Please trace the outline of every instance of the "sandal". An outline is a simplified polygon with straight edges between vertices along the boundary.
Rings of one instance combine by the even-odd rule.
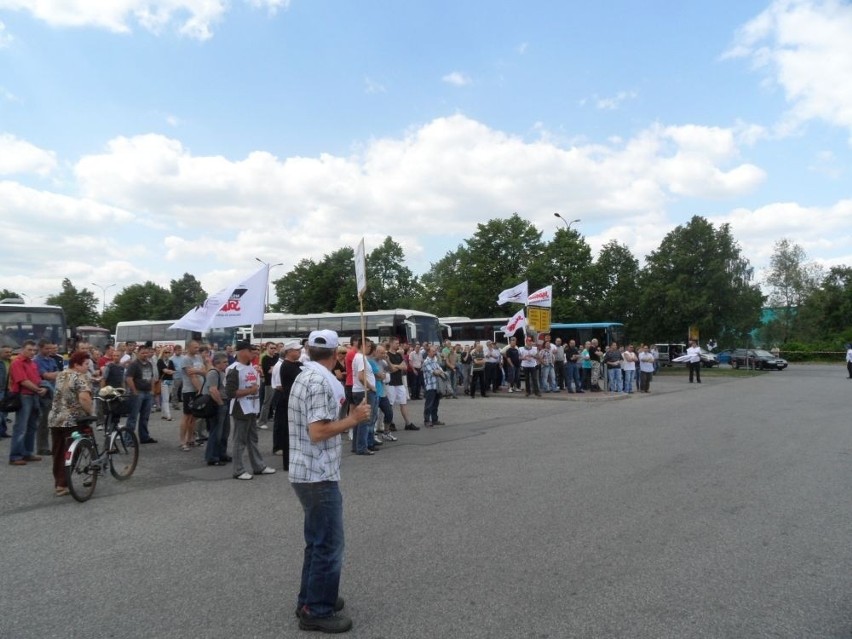
[[[65,496],[71,493],[67,487],[56,487],[55,490],[55,495],[58,496]]]
[[[189,445],[184,444],[179,448],[184,452],[189,452],[191,449]]]

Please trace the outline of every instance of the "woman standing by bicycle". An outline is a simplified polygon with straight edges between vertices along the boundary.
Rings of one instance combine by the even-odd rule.
[[[76,418],[93,414],[93,400],[88,375],[90,356],[88,352],[77,351],[71,355],[68,367],[57,375],[56,382],[56,390],[48,420],[48,425],[51,433],[53,457],[53,472],[55,483],[55,492],[58,497],[69,494],[65,472],[65,457],[69,446],[71,434],[76,427]]]

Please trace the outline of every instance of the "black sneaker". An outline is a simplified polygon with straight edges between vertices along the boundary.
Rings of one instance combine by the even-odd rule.
[[[303,630],[312,631],[318,631],[326,633],[343,633],[349,631],[352,627],[352,622],[349,617],[341,613],[335,613],[326,617],[313,617],[304,609],[299,618],[299,628]]]
[[[410,423],[405,425],[404,429],[406,430],[415,431],[420,429],[421,428],[412,423]]]
[[[389,424],[388,429],[392,432],[397,432],[397,428],[395,424],[394,423],[390,423],[392,424]]]
[[[338,597],[333,608],[334,612],[338,612],[345,607],[345,602],[342,597]],[[295,616],[300,619],[304,608],[297,606],[295,612]]]

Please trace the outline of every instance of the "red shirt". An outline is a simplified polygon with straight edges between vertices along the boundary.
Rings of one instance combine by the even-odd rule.
[[[10,375],[11,383],[10,390],[13,392],[18,392],[23,395],[36,395],[33,391],[21,386],[21,382],[28,379],[37,386],[41,383],[42,379],[36,363],[23,355],[20,355],[12,361],[10,368]]]
[[[346,372],[345,385],[351,387],[353,384],[353,376],[352,367],[354,358],[358,353],[358,349],[351,347],[345,357],[345,368]]]

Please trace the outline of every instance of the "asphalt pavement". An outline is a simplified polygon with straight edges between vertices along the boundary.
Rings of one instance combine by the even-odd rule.
[[[701,385],[687,383],[685,371],[658,376],[649,395],[526,397],[522,394],[442,400],[439,417],[448,425],[400,435],[373,457],[344,456],[342,472],[347,543],[342,589],[354,627],[348,636],[375,639],[434,638],[847,638],[852,636],[852,432],[849,407],[852,385],[843,366],[793,365],[788,370],[747,376],[706,375]],[[176,424],[153,416],[151,431],[160,443],[142,447],[138,472],[125,483],[102,477],[89,503],[54,496],[49,460],[20,467],[0,464],[0,637],[9,639],[89,637],[144,638],[271,638],[304,636],[293,615],[302,555],[302,513],[278,458],[271,454],[271,431],[261,432],[261,450],[278,474],[236,482],[229,467],[206,467],[201,450],[179,451]],[[422,401],[408,404],[422,424]],[[6,460],[9,440],[1,440],[0,455]]]

